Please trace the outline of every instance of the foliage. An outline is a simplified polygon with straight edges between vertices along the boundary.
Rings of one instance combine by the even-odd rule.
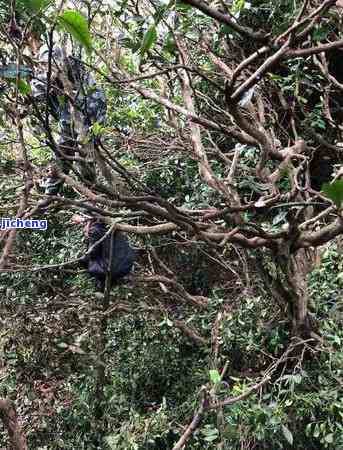
[[[343,201],[343,180],[338,180],[330,184],[327,183],[323,185],[322,190],[327,196],[327,197],[331,199],[337,207],[337,208],[341,208]]]
[[[70,33],[73,37],[78,42],[85,47],[88,52],[91,52],[92,48],[92,42],[91,35],[89,31],[87,21],[85,17],[80,13],[76,11],[70,10],[65,10],[58,18],[59,22],[62,29]]]
[[[189,2],[148,0],[82,1],[16,0],[14,11],[0,0],[0,135],[0,217],[48,217],[48,231],[0,232],[0,395],[14,400],[31,449],[112,449],[151,450],[172,449],[198,411],[201,418],[185,444],[191,450],[229,449],[340,450],[343,446],[342,374],[343,370],[341,216],[343,193],[340,124],[342,119],[341,86],[343,82],[339,38],[341,20],[334,6],[315,2],[257,0],[207,3],[209,10]],[[128,233],[139,255],[133,277],[113,289],[109,299],[96,292],[87,274],[72,262],[85,252],[84,231],[71,223],[74,212],[99,215]],[[49,96],[38,102],[31,89],[41,68],[37,51],[42,42],[63,47],[94,78],[108,98],[106,123],[92,122],[77,101],[78,95],[97,94],[94,84],[85,93],[82,79],[76,91],[71,67],[43,66]],[[69,106],[77,153],[72,145],[63,188],[55,197],[44,196],[42,187],[51,157],[60,153],[61,122],[53,102]],[[80,167],[94,157],[97,176],[93,183],[81,176]],[[9,445],[6,431],[0,427],[0,444]],[[268,376],[268,381],[245,396],[249,388]],[[311,171],[314,163],[320,168],[318,180]],[[315,192],[314,184],[322,185],[322,192]]]

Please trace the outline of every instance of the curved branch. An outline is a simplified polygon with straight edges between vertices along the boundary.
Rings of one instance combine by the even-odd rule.
[[[211,7],[205,2],[202,0],[183,0],[183,2],[190,5],[194,7],[206,15],[220,22],[229,26],[237,32],[253,40],[264,42],[268,39],[268,35],[264,33],[260,32],[255,32],[248,27],[244,27],[240,25],[232,18],[228,15],[221,12]]]
[[[343,40],[339,40],[334,42],[333,42],[314,47],[307,48],[303,49],[290,49],[284,53],[282,59],[294,58],[299,57],[305,57],[329,51],[330,50],[343,47]]]
[[[340,216],[331,224],[315,232],[311,231],[310,232],[302,233],[298,239],[295,244],[296,249],[309,247],[311,246],[316,247],[324,244],[328,242],[336,237],[341,234],[343,234],[343,217]]]

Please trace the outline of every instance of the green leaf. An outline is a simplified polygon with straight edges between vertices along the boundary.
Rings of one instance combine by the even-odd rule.
[[[293,377],[293,379],[294,383],[299,384],[302,382],[302,378],[300,374],[295,374]]]
[[[18,84],[18,89],[21,94],[26,95],[30,94],[31,92],[31,88],[29,84],[26,81],[19,79]]]
[[[91,130],[92,134],[95,136],[99,136],[104,131],[104,127],[102,126],[97,122],[96,122],[92,125]]]
[[[338,180],[332,183],[327,183],[323,184],[322,188],[322,192],[338,207],[336,208],[341,208],[343,201],[343,180]]]
[[[217,439],[219,435],[219,431],[215,428],[211,428],[213,427],[210,425],[205,425],[205,428],[200,432],[205,436],[203,439],[208,442],[212,442],[216,440]]]
[[[290,445],[293,445],[293,436],[290,430],[284,425],[282,427],[282,431],[284,435],[284,436]]]
[[[329,434],[324,437],[325,442],[329,443],[333,443],[334,441],[334,434],[332,433]]]
[[[243,8],[244,10],[245,4],[245,0],[234,0],[234,1],[231,7],[231,13],[234,14],[239,13]]]
[[[217,433],[216,435],[210,435],[203,438],[203,440],[207,442],[211,442],[215,441],[218,437]]]
[[[314,41],[318,42],[323,40],[327,37],[329,33],[329,29],[320,28],[316,28],[313,32],[313,33],[312,37]]]
[[[46,8],[51,2],[51,0],[17,0],[17,8],[21,8],[27,12],[32,13],[36,13]]]
[[[162,6],[158,6],[157,5],[156,12],[154,15],[155,26],[156,25],[160,24],[159,23],[166,14],[167,13],[168,5],[160,5]]]
[[[174,53],[177,47],[173,36],[172,33],[168,33],[166,36],[164,45],[164,49],[169,52],[172,53]]]
[[[211,382],[214,384],[218,384],[220,382],[221,378],[219,373],[218,370],[210,370],[209,373]]]
[[[157,34],[155,25],[152,25],[145,34],[140,50],[140,53],[142,57],[146,52],[147,52],[152,49],[155,44],[157,40]]]
[[[184,3],[181,1],[177,1],[176,4],[176,9],[177,11],[182,13],[186,13],[193,8],[192,7],[192,6],[186,3]]]
[[[67,32],[77,41],[83,46],[84,46],[89,53],[92,51],[92,40],[88,26],[87,20],[82,14],[77,11],[71,10],[67,10],[62,13],[58,18],[60,25],[63,30]]]
[[[315,426],[315,427],[313,435],[313,437],[318,438],[320,435],[320,429],[317,423]]]
[[[62,349],[68,348],[68,344],[67,344],[63,342],[59,342],[58,344],[57,342],[57,347],[61,348]]]
[[[30,94],[31,90],[31,86],[27,82],[21,79],[32,75],[31,69],[24,66],[20,66],[19,71],[18,88],[20,93],[24,95]],[[16,64],[11,64],[9,68],[9,66],[4,67],[0,67],[0,77],[6,78],[10,84],[17,84],[17,68]]]

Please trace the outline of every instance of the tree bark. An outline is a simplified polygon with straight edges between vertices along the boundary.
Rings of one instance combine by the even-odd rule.
[[[12,450],[28,450],[26,438],[19,424],[16,412],[13,404],[10,400],[6,399],[0,398],[0,417],[9,435],[11,447]]]
[[[290,256],[289,272],[288,277],[292,285],[292,290],[294,301],[292,313],[292,334],[304,338],[308,338],[312,330],[312,326],[309,315],[309,307],[308,276],[311,271],[315,261],[315,253],[308,249],[301,249],[295,254]]]
[[[257,264],[264,286],[267,291],[283,312],[287,314],[290,325],[292,335],[305,339],[310,337],[314,324],[309,315],[309,305],[308,276],[316,261],[316,249],[301,249],[291,254],[283,242],[284,252],[280,248],[277,255],[272,255],[272,260],[274,264],[274,271],[269,268],[270,260],[266,261],[264,256],[260,253],[257,259]]]

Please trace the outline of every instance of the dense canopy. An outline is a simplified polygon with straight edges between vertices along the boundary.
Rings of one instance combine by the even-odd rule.
[[[127,450],[182,449],[334,449],[343,448],[342,335],[343,131],[343,2],[332,0],[182,0],[0,0],[0,324],[0,446],[11,445],[13,449],[123,449]],[[10,220],[48,222],[44,230],[10,227]],[[135,250],[123,263],[129,247],[114,246],[114,236],[126,236]],[[80,226],[94,217],[103,233],[92,241],[90,228]],[[80,266],[90,256],[107,254],[101,263]],[[100,294],[87,271],[103,283]],[[134,254],[137,260],[130,274]]]

